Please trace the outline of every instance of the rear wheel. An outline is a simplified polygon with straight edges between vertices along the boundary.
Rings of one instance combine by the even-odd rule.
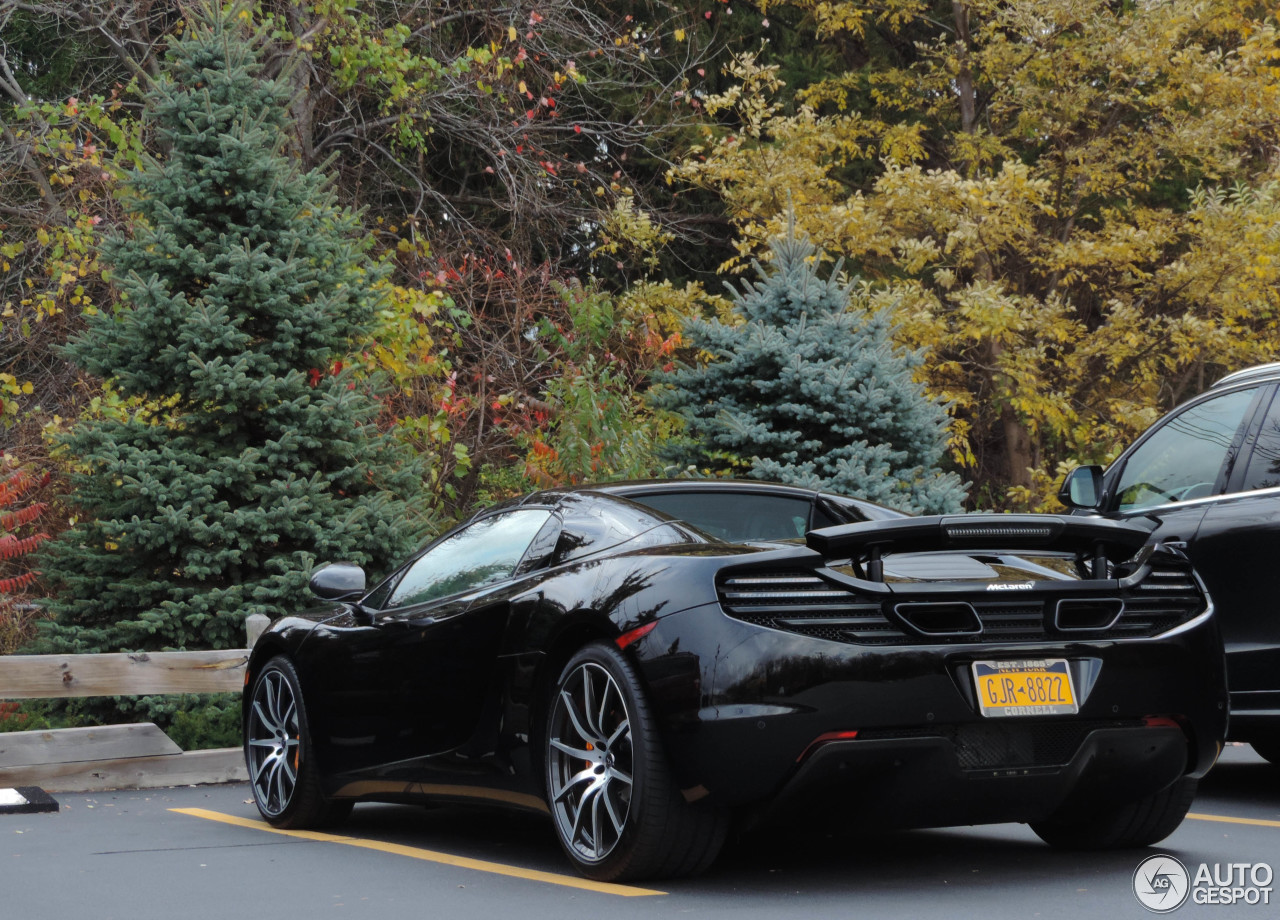
[[[299,681],[293,665],[284,655],[269,660],[258,674],[253,684],[251,700],[244,727],[244,751],[255,802],[263,818],[274,826],[285,828],[312,828],[330,825],[344,819],[350,812],[353,803],[328,801],[320,792],[320,777],[313,758],[307,715]]]
[[[674,784],[662,750],[656,727],[633,667],[611,643],[594,642],[581,649],[565,666],[555,686],[544,737],[548,803],[562,847],[577,869],[588,878],[605,881],[700,874],[710,865],[721,848],[728,827],[723,811],[687,804]]]
[[[1172,834],[1185,818],[1196,792],[1197,781],[1190,777],[1183,777],[1164,790],[1125,805],[1102,809],[1073,809],[1071,813],[1056,815],[1044,821],[1031,823],[1030,828],[1046,842],[1055,847],[1086,850],[1137,848],[1155,844]]]

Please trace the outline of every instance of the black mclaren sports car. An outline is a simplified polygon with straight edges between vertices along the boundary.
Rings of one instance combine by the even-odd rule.
[[[327,605],[274,623],[251,652],[244,704],[245,749],[256,806],[277,827],[333,824],[360,801],[489,803],[548,814],[569,860],[587,877],[610,880],[695,874],[712,863],[732,821],[807,820],[876,827],[925,827],[1018,821],[1053,845],[1090,848],[1149,845],[1175,830],[1225,737],[1226,701],[1222,648],[1210,601],[1178,549],[1147,544],[1150,527],[1140,522],[1047,516],[967,515],[916,518],[785,487],[712,487],[690,482],[543,492],[486,511],[430,544],[370,591],[358,567],[336,563],[315,571],[310,585]],[[781,508],[762,538],[748,536],[767,506]],[[721,527],[726,494],[745,525]]]

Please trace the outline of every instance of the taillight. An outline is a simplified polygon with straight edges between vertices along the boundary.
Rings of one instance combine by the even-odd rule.
[[[655,620],[645,625],[629,631],[619,636],[615,641],[619,649],[624,649],[646,635],[656,627],[657,621]]]
[[[822,744],[833,741],[848,740],[852,740],[857,738],[858,734],[858,730],[849,730],[824,733],[815,738],[801,753],[795,761],[798,763],[805,759],[814,748]]]

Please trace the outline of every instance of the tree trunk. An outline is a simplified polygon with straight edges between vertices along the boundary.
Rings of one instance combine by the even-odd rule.
[[[1030,486],[1035,454],[1031,432],[1014,408],[1002,399],[1000,413],[990,433],[994,448],[1001,453],[1001,479],[1004,486]],[[955,78],[962,132],[971,135],[977,133],[979,118],[975,82],[969,63],[970,34],[967,5],[959,0],[953,0],[952,9],[960,55]],[[988,342],[989,366],[993,368],[990,392],[997,393],[1006,388],[999,382],[998,359],[1002,349],[998,342]],[[975,265],[975,275],[987,282],[995,281],[995,273],[989,259],[979,252]]]
[[[953,0],[953,17],[956,28],[957,41],[960,46],[960,56],[959,67],[955,78],[960,107],[962,132],[973,135],[977,126],[976,94],[971,70],[968,61],[968,53],[970,42],[967,7],[964,3]]]
[[[1031,483],[1031,470],[1035,465],[1034,453],[1030,431],[1012,407],[1005,405],[1002,409],[1000,423],[1003,437],[1004,457],[1008,485],[1030,487]]]
[[[312,71],[310,52],[306,46],[319,30],[320,22],[308,23],[304,17],[305,11],[299,3],[288,7],[287,18],[295,40],[292,56],[285,66],[291,69],[289,76],[293,91],[290,112],[295,122],[299,148],[303,163],[309,168],[314,166],[314,117],[315,101],[312,95],[311,81]]]
[[[1017,411],[1007,400],[1012,388],[999,370],[999,359],[1003,349],[999,342],[992,341],[988,343],[985,365],[991,368],[991,376],[987,391],[1000,406],[998,417],[990,420],[989,449],[998,456],[993,458],[997,473],[993,478],[1000,487],[1020,486],[1029,487],[1031,483],[1031,470],[1036,464],[1035,457],[1038,452],[1029,429]]]

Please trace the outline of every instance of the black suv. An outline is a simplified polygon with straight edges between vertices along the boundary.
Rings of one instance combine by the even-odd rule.
[[[1280,539],[1280,362],[1245,369],[1222,378],[1205,393],[1169,413],[1149,429],[1105,471],[1096,466],[1077,468],[1066,477],[1058,498],[1071,509],[1121,519],[1149,516],[1159,524],[1151,539],[1185,549],[1215,605],[1226,646],[1230,695],[1230,739],[1250,742],[1263,757],[1280,765],[1280,577]]]

